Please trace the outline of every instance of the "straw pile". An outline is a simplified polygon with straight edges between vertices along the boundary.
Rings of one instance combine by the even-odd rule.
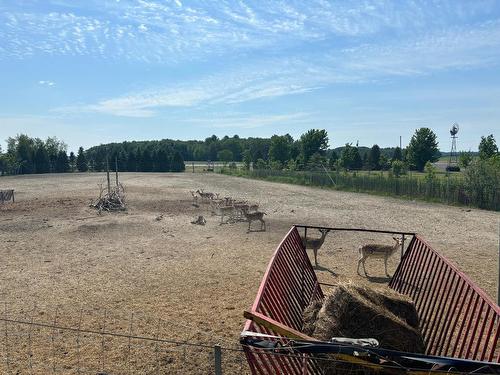
[[[378,340],[381,348],[416,353],[424,353],[425,349],[423,338],[418,328],[418,316],[413,302],[408,298],[388,289],[378,290],[355,286],[351,284],[338,284],[323,300],[314,302],[304,311],[304,321],[303,332],[321,340],[328,341],[335,337],[360,338],[374,338]]]

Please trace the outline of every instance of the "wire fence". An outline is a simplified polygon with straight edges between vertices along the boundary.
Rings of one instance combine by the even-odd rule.
[[[429,179],[409,175],[398,177],[376,173],[369,174],[363,173],[352,173],[312,171],[291,171],[264,169],[256,169],[248,171],[225,169],[224,173],[229,174],[286,183],[314,186],[323,186],[341,190],[375,193],[387,195],[441,202],[448,204],[469,205],[491,210],[500,211],[500,186],[491,185],[476,191],[472,192],[466,187],[464,179],[460,177],[454,177],[448,176]]]
[[[139,313],[133,313],[122,315],[99,308],[83,308],[77,309],[58,306],[47,309],[36,305],[27,309],[18,308],[10,310],[8,303],[4,303],[0,317],[0,374],[92,374],[96,375],[141,374],[231,374],[235,373],[250,374],[245,356],[237,340],[219,337],[208,329],[204,331],[188,324],[168,322],[164,320],[151,318]]]

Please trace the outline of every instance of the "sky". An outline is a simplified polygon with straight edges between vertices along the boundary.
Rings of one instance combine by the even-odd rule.
[[[5,150],[5,139],[22,132],[34,137],[56,136],[66,142],[71,150],[111,142],[154,139],[203,139],[213,134],[261,137],[290,133],[295,139],[310,128],[327,129],[331,148],[351,143],[369,146],[376,143],[382,147],[397,146],[401,135],[405,146],[417,128],[430,127],[436,132],[441,150],[448,151],[451,144],[449,130],[455,121],[460,125],[458,149],[476,151],[481,135],[498,134],[500,129],[500,0],[402,1],[363,1],[289,0],[285,1],[85,0],[0,0],[0,144]]]

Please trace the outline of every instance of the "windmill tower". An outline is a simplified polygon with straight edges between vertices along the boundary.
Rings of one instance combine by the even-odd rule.
[[[452,141],[451,150],[449,155],[449,159],[447,168],[447,171],[459,171],[458,162],[458,155],[456,145],[457,135],[459,130],[459,126],[458,123],[454,123],[450,129],[450,133]]]

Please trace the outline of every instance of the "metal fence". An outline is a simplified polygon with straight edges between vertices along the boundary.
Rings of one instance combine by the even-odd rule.
[[[461,271],[433,249],[424,239],[417,235],[412,240],[389,286],[402,294],[410,296],[415,303],[420,319],[421,328],[427,347],[427,353],[433,355],[447,356],[477,360],[500,361],[500,346],[498,342],[500,309],[494,302]]]
[[[194,326],[154,319],[139,313],[134,313],[123,315],[103,309],[91,308],[77,310],[60,306],[44,308],[37,305],[27,308],[9,309],[9,304],[5,303],[0,314],[0,373],[5,375],[16,374],[91,374],[95,375],[182,374],[247,374],[249,371],[243,350],[239,347],[237,338],[231,339],[217,337],[217,333],[198,329]]]
[[[470,205],[490,210],[500,211],[500,188],[492,184],[483,187],[477,191],[469,192],[466,186],[464,178],[448,176],[426,179],[409,174],[398,178],[388,175],[384,175],[379,172],[374,172],[370,174],[354,172],[350,173],[332,172],[328,174],[322,171],[294,171],[263,169],[257,169],[249,171],[240,170],[236,171],[226,170],[225,173],[245,176],[287,183],[315,186],[326,186],[341,190],[374,193],[405,197],[411,199],[420,199],[440,202],[450,204]]]
[[[499,362],[500,349],[498,342],[500,312],[498,306],[464,274],[434,250],[420,236],[407,233],[398,233],[404,235],[411,235],[412,239],[389,286],[399,292],[410,296],[414,299],[420,318],[420,323],[427,347],[427,354],[446,355],[462,358],[483,360]],[[302,313],[309,303],[324,296],[301,240],[297,226],[293,226],[276,249],[261,284],[251,312],[270,320],[277,329],[270,329],[265,319],[246,320],[244,333],[251,336],[251,332],[276,336],[284,336],[283,331],[301,331],[303,322]],[[299,356],[275,356],[254,347],[243,347],[253,374],[272,374],[276,373],[299,374],[322,374],[317,359],[305,354]],[[373,231],[365,229],[335,228],[326,228],[332,230]],[[300,226],[306,230],[309,228],[324,229],[319,227]],[[380,233],[397,233],[399,232],[372,231]]]
[[[0,203],[2,203],[10,201],[15,202],[14,190],[12,189],[8,189],[10,190],[0,190]]]

